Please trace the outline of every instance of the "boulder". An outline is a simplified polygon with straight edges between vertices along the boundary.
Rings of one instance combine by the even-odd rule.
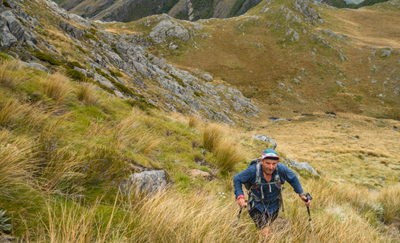
[[[165,171],[161,170],[155,170],[151,171],[146,171],[139,173],[135,173],[131,175],[128,179],[124,180],[120,186],[122,193],[129,196],[133,193],[153,193],[163,189],[167,186]]]
[[[205,80],[208,81],[212,81],[213,80],[213,76],[209,74],[205,74],[201,77]]]
[[[95,81],[113,90],[115,90],[115,88],[109,80],[102,76],[96,73],[94,73],[94,78],[93,76],[94,81]]]
[[[68,23],[63,21],[59,23],[60,28],[74,38],[79,40],[80,39],[81,39],[84,34],[84,32],[83,31]]]
[[[277,146],[277,145],[274,141],[274,140],[269,137],[265,135],[256,135],[252,137],[255,139],[261,141],[270,143],[272,145],[272,149],[274,149],[275,150]]]
[[[390,57],[391,55],[394,51],[394,49],[388,46],[389,47],[385,47],[381,49],[381,57]]]
[[[38,63],[33,63],[35,62],[29,63],[21,61],[21,65],[26,67],[39,70],[43,71],[47,73],[50,73],[48,69],[44,66]]]
[[[292,167],[298,170],[306,170],[310,172],[314,175],[319,176],[319,175],[315,169],[307,162],[304,162],[300,163],[294,160],[289,158],[285,158],[284,161],[289,167]]]
[[[188,41],[189,39],[189,33],[187,29],[181,24],[174,20],[171,20],[167,19],[169,20],[164,20],[162,21],[153,28],[151,33],[149,35],[152,40],[157,43],[161,43],[165,41],[167,37],[172,37],[180,39],[184,41]]]
[[[196,176],[200,175],[204,178],[207,179],[211,179],[212,177],[212,175],[210,173],[206,172],[196,169],[194,169],[190,170],[190,172],[192,177],[198,177]]]

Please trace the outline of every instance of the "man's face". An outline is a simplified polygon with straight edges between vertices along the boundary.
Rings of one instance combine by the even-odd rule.
[[[268,175],[272,175],[272,174],[276,168],[278,163],[278,160],[264,159],[263,159],[261,163],[262,163],[262,168],[263,172],[267,174]]]

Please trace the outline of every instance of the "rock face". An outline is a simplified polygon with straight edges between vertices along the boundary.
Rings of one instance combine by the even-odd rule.
[[[165,41],[167,37],[174,37],[180,39],[184,41],[188,41],[189,39],[189,34],[188,32],[183,25],[178,23],[177,21],[171,20],[163,20],[157,25],[152,29],[152,31],[149,36],[157,43],[160,43]]]
[[[134,173],[120,185],[121,192],[126,195],[130,196],[135,193],[154,193],[160,190],[163,190],[166,186],[166,180],[165,171],[161,170],[153,171],[146,171],[139,173]]]
[[[9,10],[7,10],[0,13],[0,31],[1,47],[9,48],[18,42],[22,43],[26,43],[36,49],[35,43],[37,44],[36,36],[21,23],[19,19],[23,19],[28,22],[29,21],[33,22],[32,18],[24,12],[26,14],[19,14],[18,16],[16,12]]]
[[[79,30],[79,29],[72,25],[67,23],[68,22],[60,22],[59,25],[61,28],[62,29],[66,32],[71,36],[76,39],[81,39],[84,34],[83,31]]]
[[[304,162],[300,163],[294,160],[289,158],[285,158],[285,163],[290,167],[292,167],[298,170],[306,170],[310,172],[314,175],[319,176],[319,175],[315,169],[307,162]]]
[[[265,135],[256,135],[252,137],[255,139],[261,141],[270,143],[272,145],[272,149],[274,149],[275,150],[277,146],[277,145],[274,141],[274,140],[269,137]]]
[[[82,18],[73,14],[69,14],[52,1],[44,0],[45,5],[42,6],[56,17],[59,32],[74,40],[74,50],[80,54],[84,67],[73,66],[73,68],[96,82],[106,91],[122,99],[133,99],[167,110],[190,114],[196,114],[202,119],[212,119],[224,124],[234,126],[245,121],[238,114],[244,115],[249,118],[258,116],[259,110],[250,99],[246,98],[239,90],[221,85],[213,85],[214,76],[202,72],[195,74],[179,69],[162,58],[147,52],[147,48],[155,44],[167,47],[179,48],[179,40],[191,44],[193,36],[201,36],[204,28],[202,24],[176,20],[165,14],[148,17],[137,22],[137,26],[152,27],[151,31],[138,34],[114,34],[98,28]],[[38,26],[44,28],[37,20],[21,10],[16,11],[18,4],[12,0],[8,0],[16,8],[0,7],[0,29],[1,47],[6,49],[15,48],[23,50],[25,43],[37,50],[55,57],[59,61],[67,65],[66,60],[56,48],[49,44],[43,38],[35,39],[35,28],[27,28],[27,26]],[[28,53],[27,60],[35,60],[22,64],[28,67],[39,69],[47,72],[51,70],[49,62],[42,62]],[[123,78],[118,78],[113,70],[124,73]],[[147,94],[151,86],[151,99],[141,94]],[[141,80],[153,80],[150,83]]]
[[[309,0],[296,0],[294,4],[294,7],[302,13],[304,14],[308,21],[317,24],[322,23],[324,22],[322,18],[320,16],[313,8],[309,6],[312,2]]]

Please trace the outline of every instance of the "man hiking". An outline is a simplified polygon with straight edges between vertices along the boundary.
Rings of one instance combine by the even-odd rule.
[[[304,193],[298,178],[295,173],[284,164],[279,163],[279,158],[276,152],[272,149],[268,149],[263,152],[260,162],[251,163],[248,168],[236,175],[233,180],[236,198],[240,207],[248,207],[249,213],[253,220],[258,230],[261,230],[263,236],[268,236],[270,233],[270,229],[269,225],[277,218],[280,206],[283,210],[282,191],[282,185],[287,181],[293,187],[295,191],[305,203],[308,208],[312,202],[307,199]],[[242,184],[245,184],[246,188],[249,189],[249,195],[248,202],[246,202],[242,188]]]

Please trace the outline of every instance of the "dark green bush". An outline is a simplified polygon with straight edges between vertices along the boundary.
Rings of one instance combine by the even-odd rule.
[[[120,54],[115,44],[113,43],[111,46],[112,50],[117,54],[120,55]]]
[[[66,71],[66,76],[67,76],[77,81],[86,81],[87,77],[81,72],[73,69],[69,69],[71,70]]]
[[[116,71],[115,72],[111,70],[109,70],[110,74],[113,76],[118,77],[122,77],[123,76],[120,72]]]
[[[36,51],[35,53],[34,51],[34,56],[40,60],[50,63],[51,65],[60,66],[64,64],[62,62],[57,60],[48,54],[44,53],[40,51]]]
[[[194,95],[199,96],[197,97],[201,97],[205,95],[204,94],[200,92],[194,91]]]
[[[3,53],[0,53],[0,60],[11,60],[13,59],[9,56]]]
[[[91,34],[84,34],[83,36],[86,38],[96,40],[98,39],[93,35]]]
[[[170,73],[170,77],[171,76],[183,87],[187,87],[187,86],[183,81],[183,80],[179,78],[175,75]]]
[[[5,0],[3,0],[3,5],[9,8],[12,8],[10,4]]]
[[[131,106],[133,107],[137,107],[144,111],[147,111],[149,107],[150,108],[154,108],[158,109],[158,107],[154,106],[155,105],[148,103],[145,99],[141,99],[140,97],[139,101],[134,99],[127,99],[126,102],[127,103]]]
[[[74,69],[74,67],[78,67],[82,69],[84,68],[79,62],[73,61],[75,62],[68,62],[67,65],[69,68]]]

